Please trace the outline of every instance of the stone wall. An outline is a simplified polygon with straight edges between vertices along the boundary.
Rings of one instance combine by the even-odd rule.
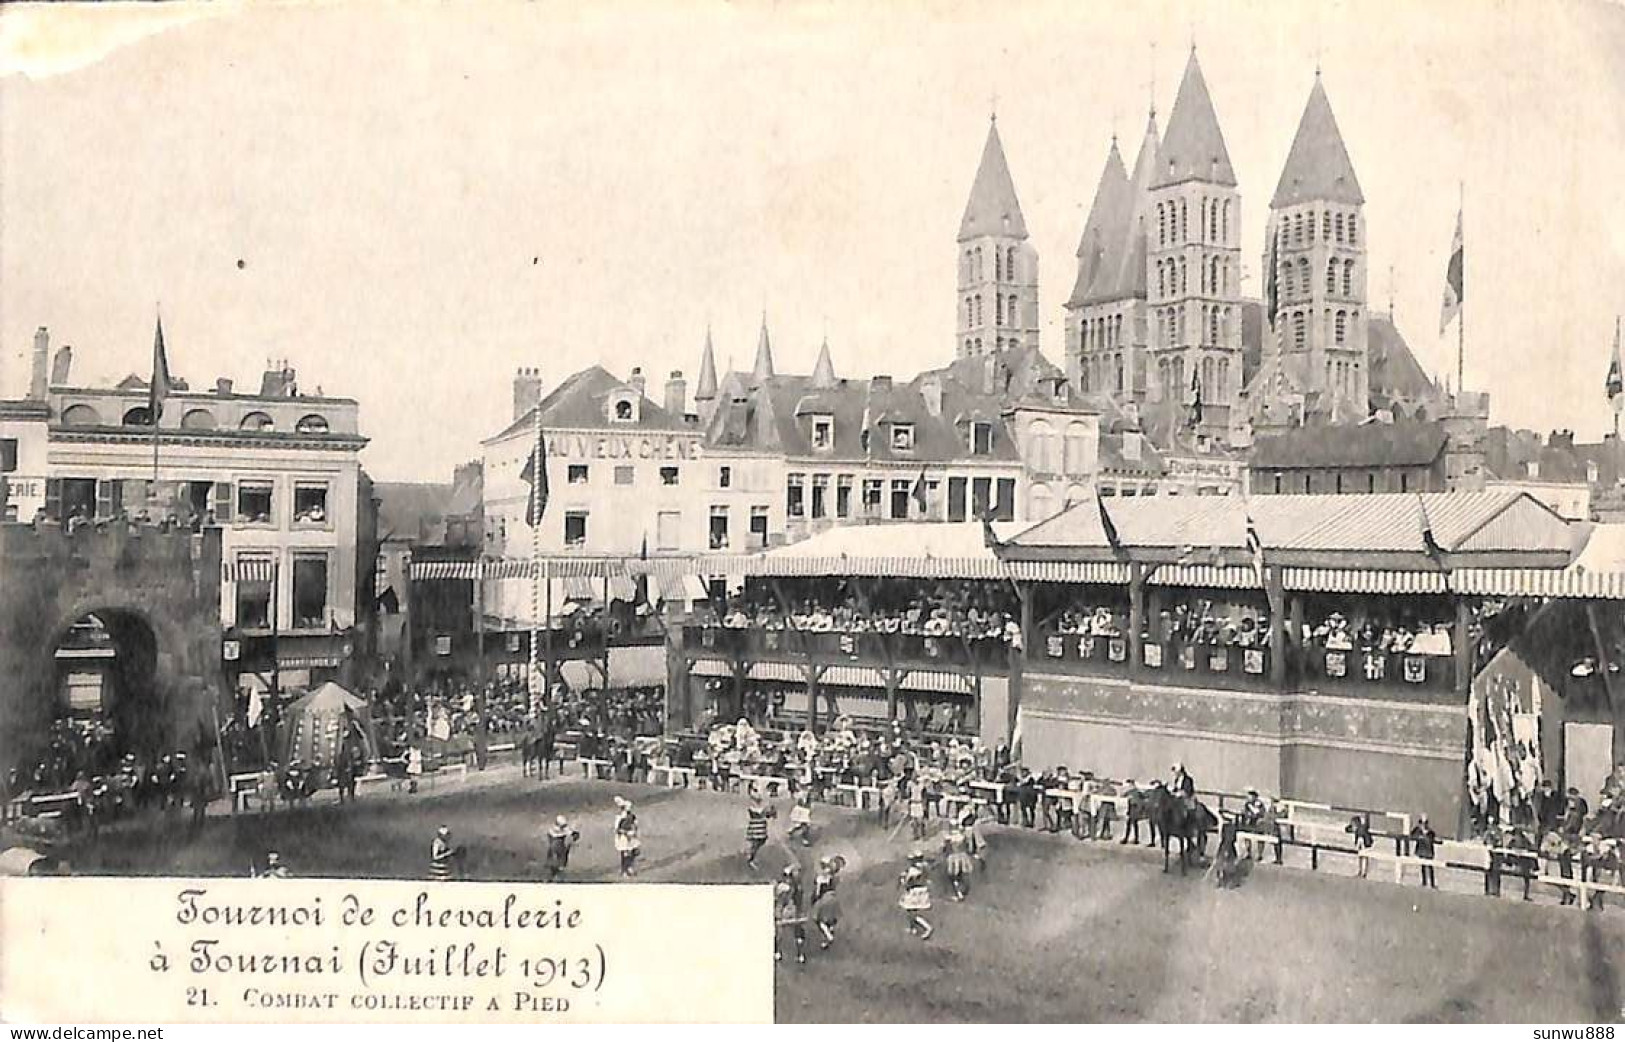
[[[74,621],[98,611],[146,624],[156,645],[155,696],[161,719],[151,730],[169,748],[192,748],[201,725],[213,732],[211,704],[217,704],[224,716],[230,708],[222,665],[220,624],[221,546],[218,528],[201,533],[119,524],[85,526],[70,534],[57,525],[0,524],[0,769],[7,769],[38,751],[48,731],[56,696],[55,648]]]

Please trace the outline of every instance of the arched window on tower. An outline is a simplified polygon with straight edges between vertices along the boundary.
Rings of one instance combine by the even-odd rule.
[[[1293,240],[1294,244],[1301,245],[1304,241],[1304,222],[1302,213],[1293,214],[1292,220]]]
[[[1124,359],[1123,354],[1119,353],[1114,356],[1115,378],[1115,387],[1118,393],[1124,392],[1125,386],[1125,380]]]
[[[1347,219],[1347,238],[1348,244],[1352,246],[1357,244],[1357,232],[1358,220],[1356,215],[1350,214]]]
[[[1168,214],[1166,204],[1160,203],[1157,205],[1158,239],[1159,245],[1167,246],[1168,240]]]
[[[1297,263],[1299,292],[1302,297],[1307,298],[1312,294],[1312,285],[1309,264],[1307,258],[1300,257]]]
[[[1183,346],[1186,342],[1185,308],[1181,307],[1175,309],[1175,343]]]
[[[1003,326],[1005,322],[1003,304],[1003,297],[995,294],[995,306],[996,310],[995,321],[997,326]]]
[[[1227,199],[1222,202],[1221,221],[1221,229],[1220,242],[1227,244],[1229,241],[1229,228],[1231,208],[1231,201]]]
[[[1300,351],[1304,349],[1306,341],[1306,316],[1301,310],[1293,314],[1293,341],[1295,349]]]
[[[1179,241],[1184,242],[1189,242],[1187,215],[1187,203],[1183,200],[1179,200]]]
[[[1335,294],[1337,289],[1338,274],[1340,265],[1335,258],[1328,261],[1326,280],[1326,292],[1328,296]]]
[[[995,262],[995,281],[1000,282],[1004,281],[1004,275],[1002,259],[1002,253],[996,246],[993,251]]]
[[[1219,241],[1219,205],[1216,199],[1210,205],[1208,217],[1209,217],[1209,225],[1208,240],[1215,243]]]
[[[1008,297],[1007,306],[1007,316],[1008,324],[1014,327],[1019,327],[1021,324],[1018,317],[1017,298],[1014,294]]]
[[[1187,263],[1184,257],[1178,258],[1179,292],[1182,294],[1188,292],[1188,277]]]
[[[1334,229],[1335,241],[1340,244],[1344,242],[1344,216],[1340,213],[1334,216]]]
[[[975,321],[976,327],[980,328],[983,323],[982,297],[978,296],[974,298],[976,316]]]
[[[1208,325],[1208,343],[1212,345],[1216,345],[1220,344],[1219,322],[1220,315],[1217,306],[1209,308]]]
[[[1325,241],[1331,241],[1333,220],[1331,211],[1327,210],[1322,212],[1322,227],[1321,238]]]
[[[1016,250],[1014,246],[1007,248],[1006,261],[1006,276],[1007,280],[1013,282],[1017,281],[1016,270]]]
[[[973,272],[973,279],[979,282],[982,278],[983,264],[982,251],[980,247],[976,247],[973,252],[974,253]]]
[[[1347,340],[1347,312],[1340,310],[1336,313],[1335,321],[1334,336],[1334,342],[1339,346],[1343,346]]]
[[[1352,297],[1352,289],[1355,265],[1353,259],[1346,259],[1343,264],[1342,292],[1345,297]]]

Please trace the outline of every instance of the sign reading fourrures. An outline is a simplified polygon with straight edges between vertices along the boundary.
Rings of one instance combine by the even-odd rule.
[[[8,882],[0,892],[0,923],[8,955],[0,966],[0,1014],[10,1021],[319,1022],[767,1022],[773,1018],[770,897],[765,887],[625,887],[470,883],[429,887],[408,882],[48,879]],[[717,941],[696,947],[686,941],[697,935]],[[81,986],[87,977],[104,983],[93,990]],[[83,910],[97,908],[92,930]]]

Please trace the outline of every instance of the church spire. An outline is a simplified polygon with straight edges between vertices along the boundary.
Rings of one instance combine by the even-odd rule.
[[[1237,181],[1213,104],[1193,46],[1168,122],[1167,132],[1162,142],[1158,174],[1152,187],[1159,188],[1190,181],[1234,187]]]
[[[1275,209],[1310,201],[1329,202],[1358,206],[1365,202],[1318,70],[1271,205]]]
[[[1078,270],[1076,282],[1068,307],[1082,304],[1110,249],[1123,234],[1122,227],[1128,218],[1128,211],[1132,203],[1129,178],[1114,134],[1077,250]]]
[[[755,361],[752,373],[752,385],[756,386],[775,376],[765,309],[764,309]]]
[[[718,384],[711,329],[708,323],[699,376],[695,392],[696,403],[714,400],[718,392]]]
[[[810,380],[810,387],[817,389],[829,389],[836,386],[837,380],[833,367],[827,337],[823,341]]]
[[[990,235],[1020,239],[1027,239],[1027,230],[998,132],[996,118],[991,119],[984,149],[964,214],[958,238],[959,242]]]

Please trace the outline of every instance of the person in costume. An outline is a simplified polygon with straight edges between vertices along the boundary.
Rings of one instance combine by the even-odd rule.
[[[430,855],[429,876],[430,881],[448,881],[453,878],[455,861],[460,851],[452,845],[449,827],[441,826],[431,843]]]
[[[929,939],[934,929],[923,914],[931,909],[930,884],[928,870],[929,864],[922,848],[915,848],[910,855],[909,862],[899,881],[899,907],[904,913],[910,934],[919,936],[922,941]]]
[[[747,845],[746,858],[747,866],[753,870],[757,869],[756,857],[768,839],[768,821],[776,815],[776,809],[766,804],[759,793],[753,793],[747,813],[746,840]]]
[[[845,863],[843,858],[837,855],[820,859],[818,872],[813,881],[811,910],[813,920],[822,937],[819,948],[826,950],[832,945],[840,915],[840,908],[837,893],[839,874]]]
[[[969,878],[975,868],[975,861],[971,852],[971,841],[962,819],[952,825],[943,840],[943,849],[946,859],[946,870],[953,892],[953,900],[962,901],[968,896]]]
[[[558,815],[553,826],[546,833],[547,844],[544,864],[547,872],[547,881],[551,882],[556,881],[567,867],[570,851],[580,838],[579,831],[572,828],[564,815]]]
[[[641,844],[638,833],[638,823],[631,802],[622,797],[615,797],[618,812],[614,825],[614,844],[620,859],[620,870],[622,878],[630,878],[634,873],[634,864],[640,852]]]
[[[787,866],[780,880],[775,886],[775,961],[782,961],[782,948],[780,942],[785,932],[789,932],[795,942],[797,964],[806,963],[806,944],[805,917],[802,913],[802,895],[799,876],[794,866]]]
[[[789,815],[790,827],[788,831],[788,839],[799,839],[803,847],[810,847],[812,843],[812,799],[810,791],[803,790],[796,798]]]

